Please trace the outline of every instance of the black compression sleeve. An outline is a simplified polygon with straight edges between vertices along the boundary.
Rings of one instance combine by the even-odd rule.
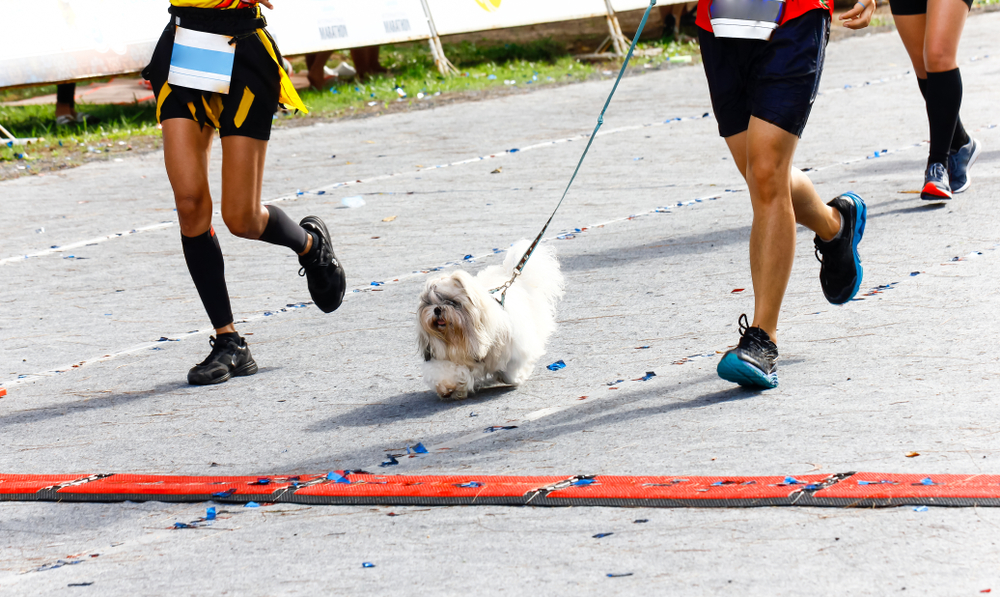
[[[224,275],[224,261],[219,242],[213,228],[204,234],[194,237],[182,236],[182,244],[185,258],[189,271],[214,328],[218,329],[233,323],[233,317],[230,300]]]

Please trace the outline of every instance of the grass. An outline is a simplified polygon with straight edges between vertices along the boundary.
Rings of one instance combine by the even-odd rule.
[[[390,70],[390,75],[378,76],[363,84],[350,82],[340,83],[324,91],[309,90],[301,93],[313,116],[323,117],[386,108],[392,103],[416,103],[427,97],[508,87],[537,86],[586,80],[592,77],[606,75],[608,68],[617,74],[618,66],[583,63],[573,58],[564,45],[548,39],[524,44],[481,45],[470,42],[445,45],[445,53],[460,73],[445,78],[438,73],[426,44],[408,44],[383,48],[380,62]],[[698,49],[694,42],[678,43],[666,40],[639,44],[641,50],[661,52],[656,56],[635,56],[632,61],[633,67],[656,66],[676,57],[696,54]]]
[[[390,71],[363,83],[343,82],[323,91],[311,90],[300,92],[310,111],[309,115],[287,113],[276,121],[279,126],[286,121],[380,112],[393,104],[413,104],[436,97],[507,88],[549,85],[617,75],[620,62],[597,64],[580,62],[573,58],[564,44],[548,39],[526,43],[496,44],[485,45],[468,42],[444,45],[446,54],[460,73],[446,78],[438,73],[426,42],[382,47],[381,64]],[[0,145],[0,164],[15,162],[18,170],[34,172],[31,161],[50,158],[70,165],[135,146],[158,147],[160,141],[153,104],[127,105],[80,104],[77,109],[100,119],[97,125],[55,126],[54,104],[11,107],[0,106],[0,123],[18,138],[39,138],[45,141],[26,147]],[[674,58],[697,54],[698,48],[695,42],[676,42],[667,39],[640,43],[637,47],[650,55],[633,56],[630,68],[640,70],[657,66]],[[0,101],[12,101],[55,91],[55,86],[0,91]],[[301,57],[295,61],[297,70],[304,68]],[[336,54],[330,62],[336,64]]]

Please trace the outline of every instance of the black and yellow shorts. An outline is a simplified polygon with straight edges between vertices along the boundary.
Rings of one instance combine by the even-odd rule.
[[[176,118],[190,119],[217,129],[222,137],[233,135],[248,137],[265,141],[269,140],[273,118],[278,107],[282,84],[281,57],[276,45],[263,28],[267,24],[258,14],[256,9],[221,10],[171,7],[172,20],[159,39],[149,65],[143,71],[143,77],[151,82],[156,101],[156,114],[158,122]],[[236,37],[236,47],[229,94],[223,94],[170,85],[167,83],[176,27],[179,18],[181,27],[204,32]],[[269,52],[265,44],[269,42],[274,55]]]

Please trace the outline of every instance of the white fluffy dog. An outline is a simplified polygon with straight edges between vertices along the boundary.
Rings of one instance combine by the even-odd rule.
[[[423,377],[441,398],[461,399],[490,382],[518,385],[526,380],[545,351],[545,344],[555,328],[555,307],[563,292],[563,277],[552,249],[540,244],[507,292],[503,308],[499,303],[500,293],[490,294],[489,290],[500,286],[510,279],[514,268],[531,243],[522,239],[508,250],[502,266],[490,266],[474,277],[465,271],[459,270],[429,279],[421,296],[418,313],[419,329],[419,348],[425,360]]]

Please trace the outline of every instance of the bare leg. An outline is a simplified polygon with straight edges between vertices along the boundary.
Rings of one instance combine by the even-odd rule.
[[[924,42],[927,19],[925,15],[896,15],[894,20],[901,39],[913,65],[916,76],[920,79],[926,79],[926,69],[924,63]]]
[[[790,274],[795,252],[796,221],[817,233],[825,241],[836,235],[840,227],[840,216],[836,210],[824,204],[806,175],[790,166],[798,140],[796,136],[765,121],[752,117],[747,131],[725,138],[729,148],[749,187],[754,214],[750,243],[751,272],[755,295],[755,308],[752,326],[762,328],[776,343],[776,332],[779,312]]]
[[[969,11],[968,6],[961,0],[928,0],[923,51],[923,60],[927,71],[936,73],[948,71],[958,68],[956,57],[961,36]]]
[[[241,136],[227,136],[222,139],[223,156],[222,177],[222,217],[230,231],[237,236],[249,239],[259,239],[267,224],[269,213],[261,203],[262,180],[268,142]],[[312,239],[310,235],[305,249],[301,254],[308,252],[312,244]]]
[[[312,88],[319,89],[323,89],[326,77],[324,68],[333,52],[331,51],[325,51],[309,54],[305,57],[308,69],[308,79]]]

